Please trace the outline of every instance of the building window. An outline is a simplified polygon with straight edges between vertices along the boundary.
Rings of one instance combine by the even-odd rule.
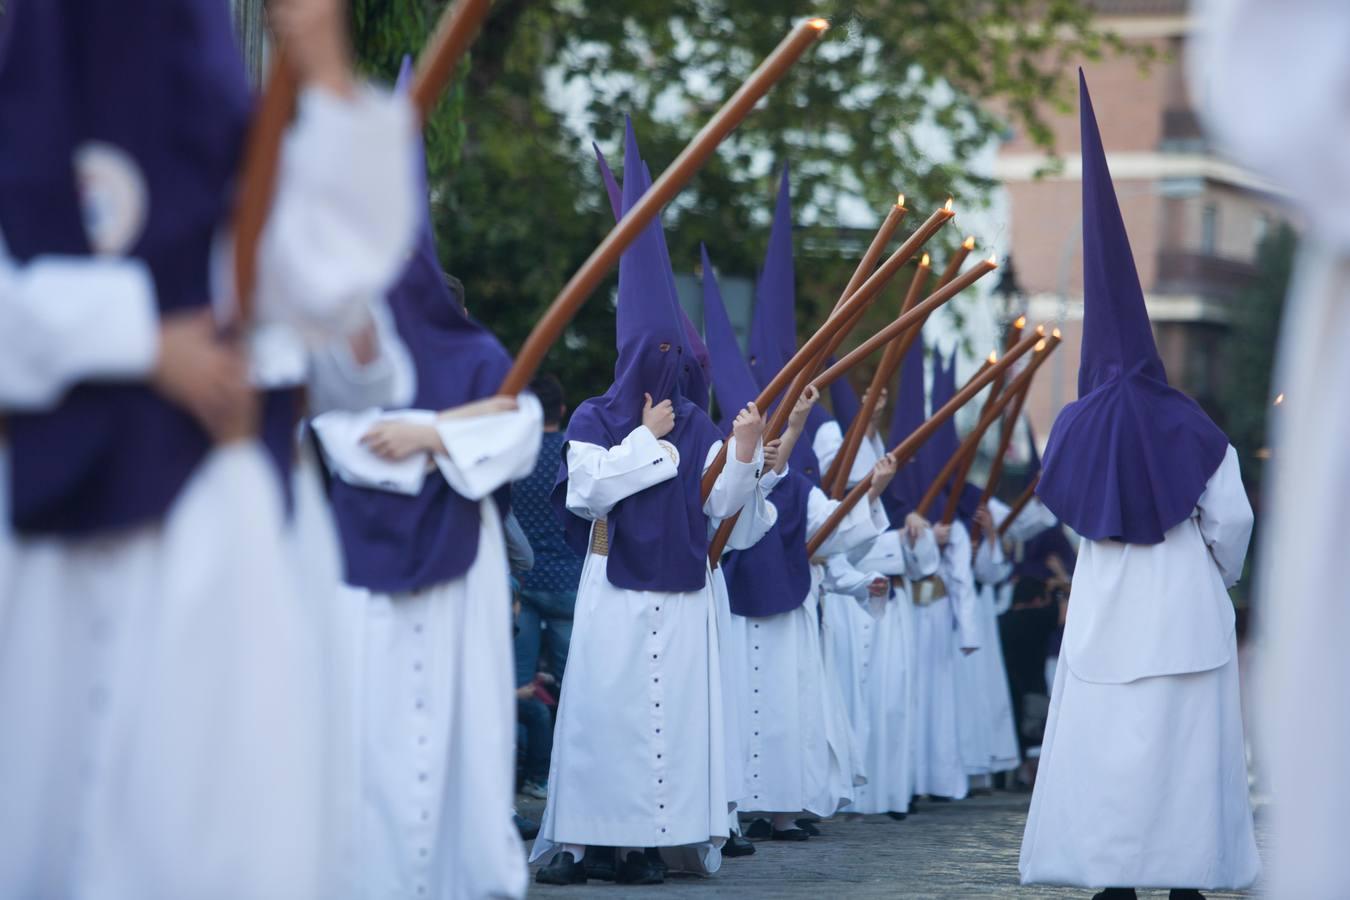
[[[1204,255],[1214,255],[1216,251],[1219,213],[1217,205],[1213,203],[1205,204],[1202,212],[1200,249]]]

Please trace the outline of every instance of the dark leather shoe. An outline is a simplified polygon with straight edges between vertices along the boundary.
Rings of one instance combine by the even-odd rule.
[[[1172,889],[1169,893],[1169,900],[1205,900],[1204,896],[1199,890],[1193,889]]]
[[[809,840],[810,836],[806,831],[801,828],[793,828],[784,830],[773,829],[771,838],[775,841],[803,842]]]
[[[664,876],[651,862],[643,852],[629,851],[624,859],[618,863],[616,880],[619,884],[642,885],[652,885],[664,883]]]
[[[550,862],[536,872],[535,881],[540,884],[563,885],[584,884],[587,880],[585,867],[577,861],[571,852],[564,851],[555,854]]]
[[[653,847],[645,848],[645,855],[650,863],[659,873],[663,880],[668,874],[668,867],[661,854],[660,849]]]
[[[1130,888],[1107,888],[1094,896],[1093,900],[1137,900],[1137,895],[1134,889]]]
[[[907,817],[907,813],[903,812],[889,811],[886,815],[893,820],[898,821],[904,821]]]
[[[732,834],[722,848],[722,856],[727,859],[752,855],[756,852],[756,847],[751,841],[740,835]]]
[[[745,837],[753,841],[764,840],[772,839],[773,830],[768,819],[756,818],[743,832]]]
[[[798,828],[806,832],[809,837],[817,837],[821,834],[820,830],[816,825],[817,820],[813,820],[809,818],[799,818],[794,821]]]
[[[617,849],[613,847],[601,846],[587,846],[583,860],[586,876],[590,879],[612,882],[616,880],[616,859]]]

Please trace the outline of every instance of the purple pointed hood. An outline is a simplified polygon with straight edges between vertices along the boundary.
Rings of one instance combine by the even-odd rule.
[[[951,457],[959,450],[961,443],[954,416],[947,419],[936,431],[921,453],[926,453],[924,466],[925,488],[936,478]],[[944,364],[937,363],[931,397],[931,412],[936,412],[954,397],[957,391],[956,379],[957,353],[955,349]],[[978,505],[980,489],[966,482],[962,487],[957,509],[957,516],[969,526]],[[930,514],[936,517],[945,506],[951,487],[949,481],[943,488]]]
[[[732,611],[741,616],[764,617],[789,611],[803,604],[811,588],[810,562],[806,551],[806,506],[813,484],[790,466],[785,478],[774,488],[770,498],[778,513],[774,526],[752,547],[727,554],[722,564]],[[704,304],[709,346],[713,359],[713,380],[725,431],[734,415],[757,395],[758,389],[725,310],[711,261],[705,246],[702,251]]]
[[[916,340],[908,351],[900,366],[898,384],[894,390],[895,402],[894,411],[887,443],[888,449],[895,447],[925,422],[924,347],[922,340]],[[897,525],[916,508],[927,486],[921,461],[922,447],[920,455],[899,469],[882,498],[891,522]]]
[[[609,514],[609,554],[606,566],[608,580],[621,589],[684,592],[702,589],[706,582],[708,538],[700,493],[701,472],[708,450],[721,437],[705,413],[684,395],[680,387],[687,334],[678,317],[659,216],[647,226],[621,257],[616,312],[616,340],[618,353],[613,384],[605,394],[584,401],[570,417],[566,439],[597,445],[607,450],[618,445],[641,425],[645,394],[656,403],[669,399],[674,406],[675,428],[662,439],[675,447],[680,463],[677,477],[620,500]],[[646,187],[638,144],[630,123],[625,140],[625,176],[622,188],[624,214],[637,203]],[[574,551],[585,553],[591,524],[565,510],[567,471],[564,463],[552,499]]]
[[[862,407],[861,401],[849,378],[846,376],[833,381],[829,387],[833,417],[843,428],[847,428],[856,418]],[[833,365],[836,360],[832,356],[828,365]]]
[[[462,576],[476,560],[480,530],[480,504],[458,494],[441,478],[427,478],[419,495],[409,496],[355,486],[333,478],[328,488],[343,548],[346,583],[386,593],[418,590]],[[492,395],[510,368],[511,358],[493,334],[470,317],[459,289],[448,282],[436,251],[424,148],[421,141],[414,143],[421,191],[426,200],[411,256],[386,298],[396,329],[412,360],[417,383],[411,407],[423,410],[441,411]],[[411,63],[405,58],[395,90],[406,90]]]
[[[211,247],[217,232],[227,223],[252,100],[226,7],[220,0],[128,0],[116,3],[86,3],[73,0],[10,0],[4,14],[0,85],[0,222],[9,255],[22,263],[44,255],[87,256],[99,251],[141,260],[150,272],[161,313],[200,307],[209,303]],[[147,523],[165,512],[209,448],[210,441],[193,419],[143,384],[100,382],[75,385],[51,411],[9,417],[11,516],[19,530],[67,534],[89,533]]]
[[[1225,454],[1229,440],[1194,401],[1170,386],[1155,345],[1143,296],[1085,80],[1080,69],[1080,114],[1082,159],[1084,318],[1078,398],[1059,413],[1048,441],[1038,494],[1055,515],[1085,538],[1141,544],[1159,544],[1168,530],[1189,517]]]

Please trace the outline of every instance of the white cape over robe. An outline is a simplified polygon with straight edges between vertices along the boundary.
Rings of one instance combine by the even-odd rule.
[[[1260,867],[1253,832],[1239,694],[1233,607],[1225,589],[1239,579],[1254,519],[1241,483],[1235,451],[1231,447],[1190,517],[1167,532],[1162,544],[1149,546],[1085,540],[1080,548],[1064,638],[1020,861],[1022,882],[1102,887],[1242,889],[1254,882]]]

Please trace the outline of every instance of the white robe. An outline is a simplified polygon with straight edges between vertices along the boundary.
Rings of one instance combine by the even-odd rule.
[[[728,801],[717,611],[711,586],[685,593],[647,592],[617,588],[606,578],[607,555],[587,554],[578,591],[567,673],[561,693],[550,771],[549,798],[531,861],[552,853],[559,844],[641,847],[700,846],[705,870],[714,871],[720,864],[719,847],[728,834]],[[613,449],[575,441],[568,444],[568,510],[593,521],[604,517],[624,498],[676,476],[678,464],[672,445],[660,443],[641,425]],[[710,531],[753,499],[762,463],[762,447],[749,464],[737,461],[734,439],[729,444],[726,465],[704,505]],[[699,470],[707,470],[721,443],[712,445]],[[754,517],[748,516],[736,528],[749,527]]]
[[[64,896],[110,898],[310,897],[326,892],[336,867],[331,787],[328,630],[317,627],[315,599],[297,565],[301,509],[287,522],[272,465],[257,442],[241,442],[211,450],[159,523],[85,540],[5,535],[7,562],[0,574],[0,789],[0,891],[7,896]],[[364,91],[350,104],[311,90],[302,95],[299,116],[284,148],[277,197],[260,248],[257,309],[263,332],[299,326],[311,340],[340,336],[395,276],[411,239],[414,206],[410,110],[405,101]],[[18,267],[0,253],[0,410],[48,409],[77,381],[144,379],[155,363],[158,322],[153,285],[142,263],[121,257],[39,258]],[[304,339],[264,341],[254,365],[264,387],[292,384],[306,377]],[[91,242],[116,254],[106,235],[92,233]],[[217,280],[212,296],[228,297],[228,287]]]
[[[1350,483],[1344,448],[1350,445],[1350,414],[1343,396],[1350,372],[1350,159],[1345,152],[1350,125],[1345,99],[1350,73],[1343,44],[1350,17],[1346,4],[1299,0],[1270,4],[1239,0],[1199,3],[1191,94],[1205,105],[1213,131],[1233,158],[1258,170],[1284,188],[1308,225],[1300,236],[1300,256],[1285,309],[1271,391],[1286,397],[1269,415],[1272,457],[1267,463],[1254,596],[1258,759],[1272,795],[1268,891],[1274,897],[1330,897],[1343,895],[1350,880],[1346,810],[1350,805],[1350,709],[1346,686],[1350,684],[1350,585],[1345,576],[1344,514]]]
[[[382,461],[359,443],[371,414],[328,413],[313,422],[334,476],[364,488],[408,491],[424,477],[444,477],[457,494],[480,502],[479,551],[468,571],[458,579],[394,595],[345,587],[335,600],[352,627],[358,656],[353,679],[360,733],[356,736],[361,794],[355,859],[356,897],[423,896],[458,899],[523,897],[527,882],[522,849],[510,812],[514,791],[515,702],[511,656],[510,591],[503,533],[493,491],[532,472],[540,443],[542,415],[537,399],[524,393],[517,411],[435,422],[446,454],[416,454],[413,467]],[[384,414],[381,418],[408,416],[409,412]]]
[[[1252,884],[1259,870],[1249,799],[1232,604],[1225,590],[1240,578],[1253,520],[1231,447],[1190,517],[1167,532],[1161,545],[1131,545],[1108,541],[1084,541],[1080,548],[1061,654],[1020,861],[1022,882],[1150,888],[1242,889]]]
[[[952,523],[949,542],[942,548],[938,574],[946,595],[930,603],[916,603],[916,682],[918,738],[915,754],[915,794],[961,799],[967,795],[968,781],[961,755],[956,692],[956,670],[959,648],[979,648],[981,639],[974,615],[974,593],[969,535],[961,521]],[[927,583],[920,582],[912,589],[917,593],[928,590]]]
[[[741,689],[746,694],[751,726],[748,767],[750,791],[742,804],[747,810],[783,813],[805,812],[828,817],[852,796],[855,751],[838,695],[825,667],[818,606],[820,567],[812,566],[812,584],[800,607],[772,616],[746,618],[744,654],[750,672]],[[823,543],[818,555],[829,556],[872,540],[886,528],[887,520],[880,502],[857,504]],[[839,504],[814,487],[809,492],[805,513],[808,538],[816,533]]]
[[[861,687],[862,705],[857,712],[863,723],[854,729],[867,735],[863,745],[869,781],[858,788],[849,811],[866,814],[908,811],[914,791],[915,696],[914,685],[914,612],[909,583],[936,573],[939,562],[938,549],[930,530],[911,547],[901,531],[888,531],[863,554],[850,554],[849,569],[866,571],[855,595],[855,608],[868,620],[864,632],[872,637],[861,648],[865,655],[852,674]],[[893,586],[885,598],[867,597],[866,586],[876,574],[888,578]]]
[[[968,775],[979,776],[1015,769],[1021,760],[1013,717],[1011,697],[998,629],[998,590],[1012,575],[1012,565],[1004,553],[1001,542],[982,539],[975,553],[972,568],[976,586],[974,617],[980,632],[980,652],[957,656],[957,694],[960,717],[963,762]],[[990,507],[997,524],[1008,510],[995,500],[991,500]]]

